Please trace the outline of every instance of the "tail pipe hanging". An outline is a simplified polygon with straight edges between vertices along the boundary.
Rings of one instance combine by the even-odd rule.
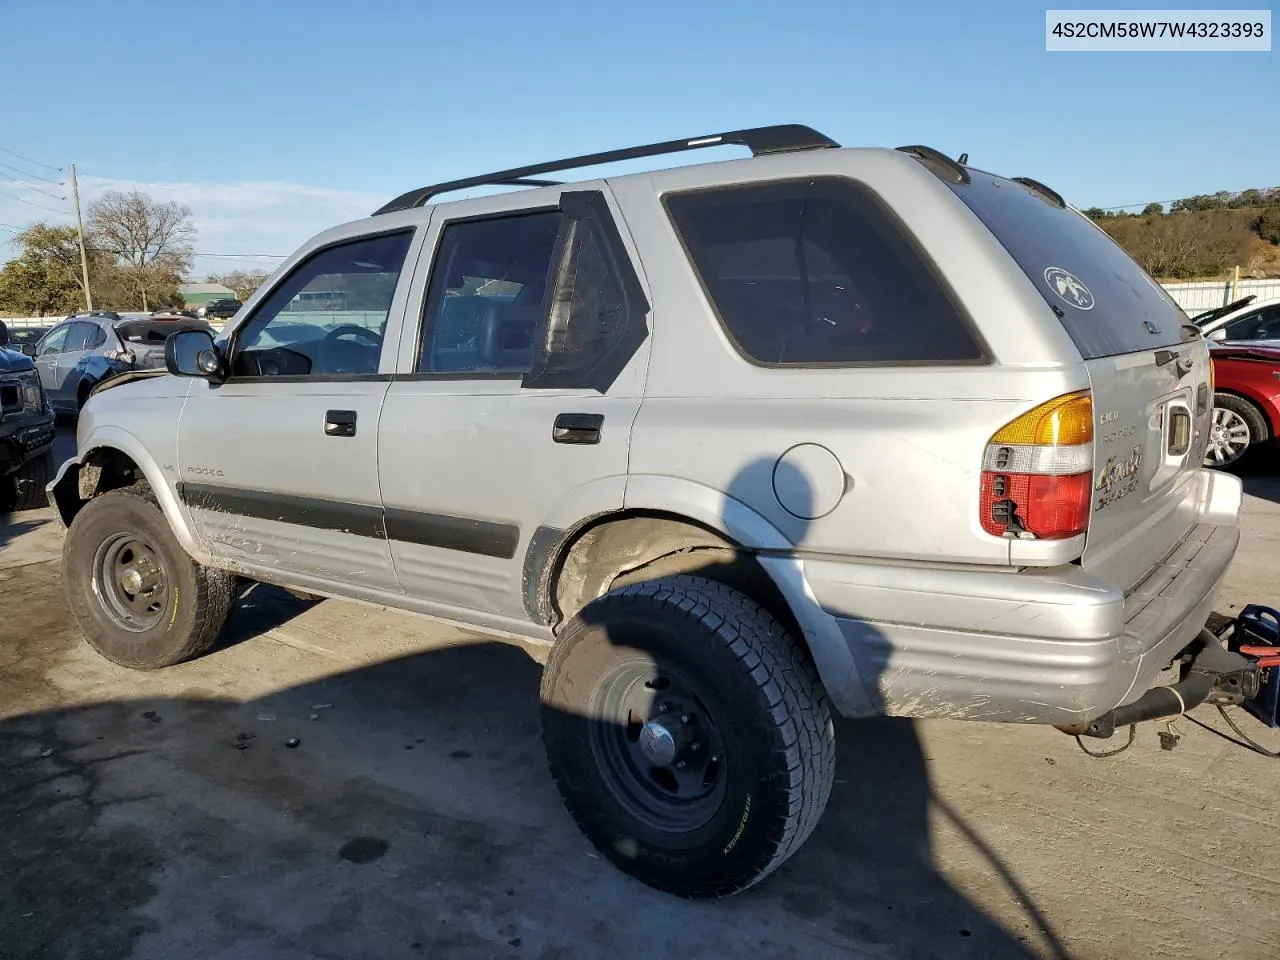
[[[1120,706],[1087,723],[1057,726],[1060,730],[1071,735],[1107,738],[1113,735],[1116,729],[1145,721],[1178,716],[1198,706],[1215,693],[1230,701],[1239,702],[1256,695],[1259,682],[1257,667],[1251,660],[1227,650],[1220,638],[1205,628],[1187,649],[1194,652],[1189,666],[1178,683],[1166,686],[1156,686],[1131,703]]]

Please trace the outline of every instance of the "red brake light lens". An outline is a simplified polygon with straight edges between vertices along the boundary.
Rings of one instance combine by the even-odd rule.
[[[1093,429],[1091,395],[1086,391],[1062,396],[1041,405],[1002,427],[992,438],[985,451],[981,483],[980,518],[983,529],[992,535],[1020,539],[1067,539],[1086,532],[1090,513],[1093,473]]]

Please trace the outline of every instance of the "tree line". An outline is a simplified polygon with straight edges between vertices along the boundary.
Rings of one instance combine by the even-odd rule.
[[[77,231],[73,227],[34,222],[14,238],[20,252],[0,268],[0,311],[36,315],[67,313],[84,307],[91,291],[94,308],[148,310],[182,305],[178,287],[191,268],[195,230],[188,207],[172,202],[159,202],[136,190],[106,192],[88,207],[84,236],[89,287],[86,291]]]
[[[1147,204],[1140,213],[1104,210],[1095,206],[1081,211],[1090,217],[1152,275],[1166,280],[1218,276],[1239,265],[1246,275],[1280,275],[1280,188],[1253,189],[1236,192],[1221,191],[1174,201],[1166,214],[1162,203]]]

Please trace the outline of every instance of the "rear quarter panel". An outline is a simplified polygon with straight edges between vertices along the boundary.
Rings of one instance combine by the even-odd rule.
[[[645,397],[633,431],[627,506],[638,509],[665,509],[638,493],[665,488],[641,478],[679,478],[719,492],[726,502],[742,503],[784,534],[795,548],[816,553],[938,562],[1009,564],[1010,541],[984,533],[978,521],[979,476],[985,443],[1003,424],[1048,398],[1088,386],[1087,371],[1047,305],[994,239],[932,174],[904,154],[888,151],[815,151],[726,167],[715,163],[620,180],[612,185],[641,255],[652,298],[653,347]],[[929,251],[937,268],[968,309],[992,362],[973,366],[762,367],[745,360],[726,337],[661,203],[664,192],[742,181],[833,174],[851,175],[874,188]],[[1019,563],[1058,562],[1063,543],[1020,544]],[[777,491],[787,486],[811,507],[806,517],[785,506]]]

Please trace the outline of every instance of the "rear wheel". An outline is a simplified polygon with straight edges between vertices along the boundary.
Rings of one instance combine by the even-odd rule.
[[[1211,467],[1224,467],[1238,465],[1244,462],[1269,435],[1267,424],[1262,414],[1254,404],[1240,397],[1228,394],[1215,394],[1209,436],[1203,465]]]
[[[543,734],[551,771],[568,809],[592,843],[619,868],[653,887],[684,897],[702,898],[729,895],[753,885],[775,869],[800,847],[820,818],[834,779],[834,733],[827,699],[806,653],[776,620],[744,595],[728,586],[699,578],[675,577],[621,588],[590,603],[565,626],[551,655],[542,680]]]
[[[69,606],[89,644],[108,660],[136,669],[149,670],[180,663],[206,652],[215,642],[232,607],[235,576],[200,566],[182,549],[149,489],[141,485],[111,491],[90,501],[74,518],[64,544],[64,579]]]

